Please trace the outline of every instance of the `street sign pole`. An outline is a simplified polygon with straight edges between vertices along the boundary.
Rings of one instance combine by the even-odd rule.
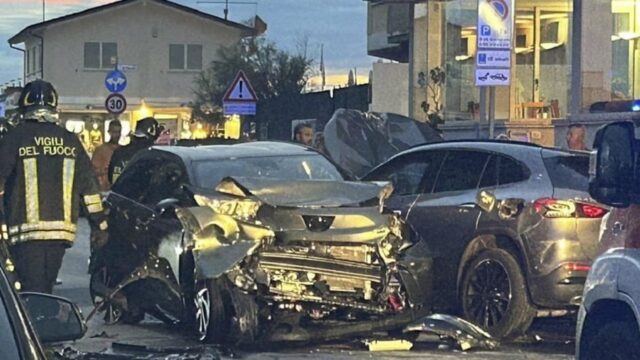
[[[489,139],[493,139],[494,137],[495,119],[495,94],[496,88],[495,86],[491,86],[490,88],[489,86]]]
[[[488,122],[489,138],[494,138],[495,122],[495,86],[507,86],[511,85],[512,68],[513,31],[514,27],[514,0],[478,0],[477,27],[477,43],[475,77],[475,83],[480,89],[480,126],[487,117],[487,95],[486,88],[489,88]]]

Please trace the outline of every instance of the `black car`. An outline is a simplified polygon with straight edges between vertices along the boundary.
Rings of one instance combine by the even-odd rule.
[[[5,273],[4,268],[0,267],[0,351],[3,359],[43,360],[47,359],[41,342],[46,343],[77,339],[82,337],[86,331],[86,326],[76,306],[65,299],[50,295],[33,293],[22,293],[20,298],[10,284]]]
[[[496,336],[507,337],[526,331],[535,316],[559,316],[575,310],[580,303],[583,285],[596,251],[599,226],[608,209],[592,201],[588,193],[589,153],[563,151],[530,144],[499,141],[455,141],[419,146],[401,153],[371,171],[364,179],[368,181],[391,181],[396,189],[386,205],[402,213],[410,226],[426,240],[434,257],[434,299],[436,311],[459,312],[466,318],[482,326]],[[490,192],[498,199],[521,199],[520,204],[512,213],[497,220],[476,206],[476,195],[483,190]]]

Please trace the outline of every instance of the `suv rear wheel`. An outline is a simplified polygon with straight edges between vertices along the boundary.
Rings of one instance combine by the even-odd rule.
[[[524,277],[518,262],[509,252],[501,249],[490,249],[482,252],[469,263],[462,278],[461,291],[461,301],[464,318],[482,327],[495,337],[502,338],[510,338],[523,334],[529,327],[534,318],[536,313],[530,303]]]

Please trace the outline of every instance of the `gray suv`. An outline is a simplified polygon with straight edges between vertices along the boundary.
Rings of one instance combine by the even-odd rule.
[[[502,338],[516,336],[526,331],[535,316],[562,316],[574,311],[580,303],[584,282],[597,248],[597,238],[601,219],[609,210],[591,199],[588,193],[588,177],[589,157],[587,152],[570,152],[522,143],[495,141],[456,141],[424,145],[402,152],[376,168],[363,178],[368,181],[391,181],[395,187],[394,196],[385,203],[392,209],[401,212],[412,229],[425,239],[434,257],[433,302],[435,311],[457,312],[486,329],[494,335]],[[518,213],[508,217],[499,217],[483,211],[476,204],[477,193],[484,190],[491,193],[498,199],[519,199]]]

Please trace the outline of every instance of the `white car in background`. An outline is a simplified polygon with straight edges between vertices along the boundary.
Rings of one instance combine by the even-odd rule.
[[[640,359],[640,185],[640,163],[638,163],[640,144],[634,133],[636,128],[632,122],[620,122],[607,125],[597,132],[591,162],[590,195],[597,201],[613,207],[601,222],[600,243],[601,254],[592,265],[585,284],[582,304],[578,316],[576,339],[576,359],[581,360],[603,360],[612,359],[627,360]]]
[[[625,360],[640,359],[640,300],[640,249],[632,248],[615,248],[606,252],[595,261],[587,278],[582,304],[578,316],[576,343],[576,360],[595,360],[616,359]]]

